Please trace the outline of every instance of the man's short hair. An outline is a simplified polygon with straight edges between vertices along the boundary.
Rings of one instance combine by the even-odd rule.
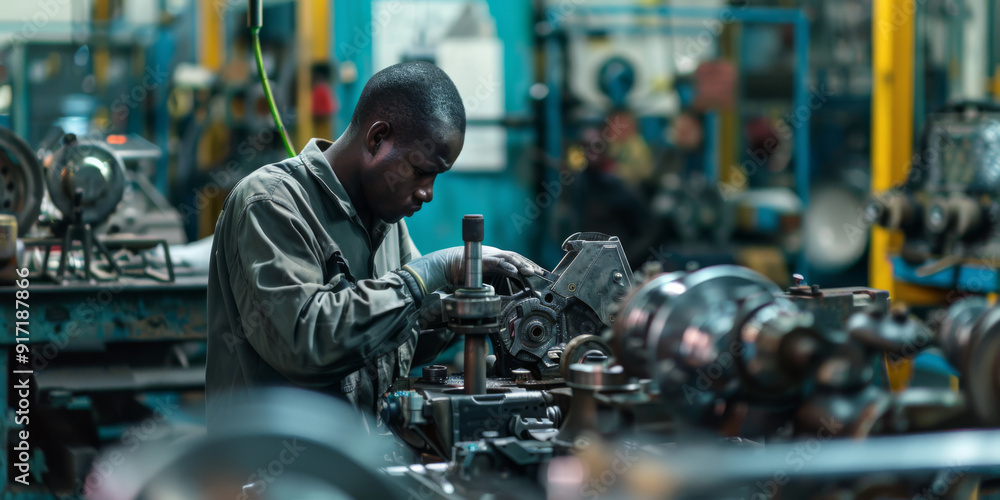
[[[433,64],[423,61],[409,61],[390,66],[374,74],[363,89],[351,119],[351,126],[360,131],[363,125],[377,119],[387,121],[395,128],[396,132],[408,138],[414,138],[425,131],[425,126],[437,122],[451,125],[464,135],[466,127],[466,118],[464,105],[454,84],[445,72]]]

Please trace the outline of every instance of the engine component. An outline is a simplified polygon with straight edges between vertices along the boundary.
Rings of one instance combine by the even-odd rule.
[[[463,220],[463,239],[465,243],[464,264],[465,274],[465,287],[458,290],[450,296],[442,299],[445,316],[448,318],[448,327],[458,335],[465,335],[465,390],[467,394],[486,394],[486,336],[496,334],[500,329],[497,319],[500,314],[500,297],[496,296],[492,287],[483,285],[482,276],[482,242],[484,238],[484,223],[482,215],[467,215]]]
[[[993,426],[1000,426],[1000,308],[990,306],[986,300],[979,297],[963,299],[950,307],[938,333],[938,340],[950,362],[961,372],[963,385],[976,415],[983,423]]]
[[[573,396],[567,419],[560,429],[558,440],[567,444],[572,444],[581,433],[598,433],[602,427],[598,422],[598,404],[595,398],[596,392],[616,392],[639,391],[639,384],[631,383],[622,367],[617,365],[611,367],[601,363],[577,363],[570,366],[568,371],[567,386],[571,388]]]
[[[565,240],[562,247],[566,254],[554,270],[543,275],[523,278],[511,295],[503,297],[499,334],[491,337],[497,358],[495,373],[508,378],[514,368],[527,368],[540,379],[560,376],[560,361],[571,339],[582,335],[595,336],[605,326],[611,326],[615,321],[617,304],[632,286],[632,274],[619,239],[599,233],[576,233]]]
[[[519,367],[488,381],[488,394],[464,395],[458,380],[439,385],[423,380],[400,381],[389,401],[386,420],[403,440],[423,452],[451,459],[447,471],[425,472],[425,479],[443,485],[431,489],[476,497],[489,492],[497,478],[542,477],[550,493],[555,481],[579,482],[565,491],[588,494],[587,471],[615,470],[617,474],[672,474],[657,457],[672,457],[687,464],[689,450],[707,449],[707,443],[692,445],[692,441],[726,436],[726,447],[710,450],[727,456],[730,448],[762,448],[788,466],[792,450],[808,450],[811,443],[835,439],[845,453],[857,439],[884,434],[937,431],[969,426],[965,399],[949,389],[913,389],[892,393],[874,383],[885,352],[910,358],[930,342],[929,330],[900,307],[889,310],[887,292],[860,287],[825,290],[802,281],[784,292],[757,272],[735,266],[715,266],[696,271],[657,275],[635,290],[616,314],[610,346],[597,334],[576,335],[558,349],[564,379],[528,380],[529,370]],[[1000,312],[979,306],[957,312],[942,338],[952,339],[947,351],[996,363],[1000,349],[993,346],[993,316],[1000,325]],[[852,469],[847,478],[815,479],[805,472],[792,484],[774,483],[765,496],[813,497],[815,484],[868,494],[878,489]],[[940,464],[916,474],[893,475],[891,466],[879,486],[909,495],[941,478]],[[672,485],[631,475],[627,487],[609,489],[600,472],[588,475],[611,495],[636,496],[635,486],[656,486],[645,498],[675,497]],[[996,409],[996,379],[979,367],[981,384],[967,394]],[[680,467],[691,493],[712,496],[714,485],[700,482],[690,468]],[[648,467],[627,467],[618,473],[605,443],[620,441],[619,465],[648,460]],[[738,471],[726,486],[737,483],[735,493],[746,495],[744,474]],[[837,464],[812,470],[819,476],[836,476]],[[562,469],[575,460],[583,472],[570,474]],[[758,436],[767,439],[766,446],[746,440]],[[541,496],[529,489],[517,498]],[[980,481],[971,477],[955,491]],[[546,275],[531,281],[559,282]],[[982,398],[976,391],[993,391]],[[808,462],[814,450],[801,457]]]
[[[44,193],[44,184],[41,164],[27,143],[7,128],[0,127],[0,211],[14,213],[17,218],[18,236],[23,237],[36,221],[40,212],[41,203]]]
[[[602,338],[595,335],[581,335],[574,338],[567,343],[562,353],[560,361],[560,374],[565,380],[569,380],[569,370],[570,366],[578,363],[591,362],[605,360],[611,355],[611,348]]]
[[[783,296],[795,303],[801,310],[810,312],[814,315],[817,326],[827,331],[842,330],[851,315],[870,309],[881,311],[889,311],[889,295],[887,291],[864,287],[849,287],[824,289],[816,285],[808,285],[801,281],[790,287]],[[802,278],[798,275],[794,275],[797,281]]]
[[[441,384],[446,382],[448,377],[448,368],[442,365],[429,365],[422,368],[422,380],[430,383]]]
[[[812,359],[817,334],[812,325],[812,314],[798,314],[798,309],[787,299],[780,297],[781,289],[756,272],[736,266],[714,266],[691,273],[671,273],[654,278],[636,291],[623,309],[623,320],[615,329],[616,358],[633,377],[651,378],[658,384],[662,397],[677,402],[677,408],[687,408],[693,418],[700,418],[720,398],[731,396],[741,387],[766,398],[796,391],[801,383],[801,373]]]
[[[553,404],[552,396],[541,391],[528,391],[509,385],[497,386],[492,384],[490,394],[466,395],[461,388],[416,386],[415,390],[394,392],[389,395],[383,416],[386,422],[402,430],[404,437],[415,434],[409,441],[420,443],[416,446],[429,446],[440,455],[459,443],[477,441],[486,437],[503,437],[516,436],[529,427],[535,433],[543,431],[554,434],[560,422],[560,413]]]
[[[80,207],[82,211],[82,219],[79,223],[97,225],[105,221],[112,213],[122,198],[125,186],[125,177],[123,160],[112,148],[100,141],[80,140],[73,134],[67,134],[63,140],[63,146],[53,154],[52,163],[48,168],[47,183],[50,197],[65,219],[70,219],[74,211],[76,194],[80,193]]]
[[[911,265],[919,265],[930,259],[950,257],[958,263],[965,259],[990,260],[1000,256],[1000,243],[993,229],[1000,220],[1000,207],[996,195],[1000,186],[1000,107],[987,103],[964,102],[949,105],[929,117],[920,142],[920,154],[915,157],[906,182],[901,186],[872,200],[867,207],[867,217],[886,228],[902,231],[906,237],[900,255]],[[940,269],[934,266],[917,271],[917,276],[927,276]]]
[[[837,410],[836,417],[848,418],[853,423],[867,415],[880,416],[887,404],[883,392],[865,392],[875,377],[875,367],[883,351],[913,355],[906,348],[921,344],[918,337],[930,338],[925,328],[902,312],[887,316],[885,292],[868,289],[837,289],[826,292],[815,285],[798,284],[785,294],[760,274],[738,266],[716,266],[689,273],[670,273],[653,278],[636,291],[623,308],[623,320],[616,326],[613,344],[616,359],[633,377],[650,378],[657,384],[665,411],[698,426],[717,428],[731,415],[730,403],[758,407],[760,432],[768,433],[785,418],[780,409],[804,403],[809,409],[798,420],[798,428],[810,427]],[[824,392],[811,396],[808,387],[822,387]],[[777,412],[768,417],[769,407]]]

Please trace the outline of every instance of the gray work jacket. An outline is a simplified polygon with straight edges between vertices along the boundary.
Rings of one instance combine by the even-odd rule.
[[[377,396],[386,392],[394,378],[408,375],[419,331],[418,316],[422,292],[407,272],[392,272],[419,255],[403,221],[392,224],[380,223],[370,236],[322,151],[332,143],[314,138],[298,156],[260,168],[241,180],[229,194],[217,223],[211,257],[208,296],[208,344],[206,381],[207,419],[211,429],[215,415],[227,408],[233,398],[268,385],[299,385],[346,399],[359,409],[375,412]]]

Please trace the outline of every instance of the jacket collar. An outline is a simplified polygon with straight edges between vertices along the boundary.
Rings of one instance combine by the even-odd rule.
[[[327,190],[333,200],[350,219],[364,228],[363,224],[346,190],[323,153],[333,143],[324,139],[313,138],[308,142],[299,155],[306,167]],[[390,225],[380,220],[375,222],[374,234],[370,235],[372,237],[373,249],[378,246],[384,236],[388,231]]]

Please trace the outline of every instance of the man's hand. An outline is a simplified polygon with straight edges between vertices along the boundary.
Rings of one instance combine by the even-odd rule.
[[[482,246],[483,275],[500,274],[515,279],[521,276],[529,276],[543,272],[541,268],[528,259],[515,252],[501,250],[494,247]],[[460,253],[457,267],[451,276],[453,280],[448,282],[459,286],[464,285],[465,270],[464,265],[464,247],[459,247]]]
[[[454,247],[431,253],[411,261],[402,268],[411,274],[421,286],[424,295],[450,284],[458,286],[464,285],[464,247]],[[483,246],[483,275],[498,274],[517,279],[520,275],[527,276],[543,272],[541,268],[529,260],[515,252],[505,251],[493,247]]]

